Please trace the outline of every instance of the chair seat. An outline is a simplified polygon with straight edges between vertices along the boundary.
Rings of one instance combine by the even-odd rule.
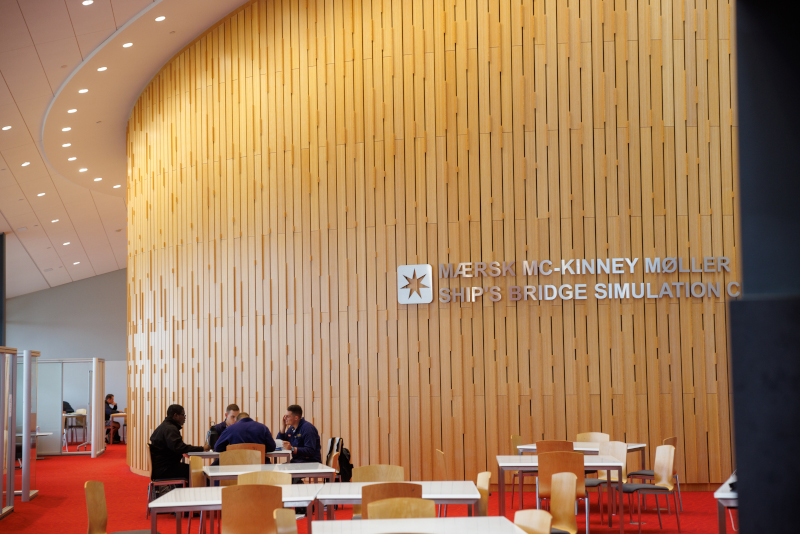
[[[668,488],[651,484],[636,483],[634,484],[623,484],[623,493],[633,493],[637,491],[643,490],[650,491],[663,491],[667,492],[671,490]]]
[[[628,477],[654,477],[655,475],[654,471],[652,470],[639,470],[641,471],[636,471],[632,473],[628,473]]]
[[[600,486],[606,483],[607,482],[603,479],[591,478],[586,478],[585,481],[585,487],[588,488],[595,488]]]
[[[565,531],[554,527],[550,529],[551,534],[571,534],[567,531]]]

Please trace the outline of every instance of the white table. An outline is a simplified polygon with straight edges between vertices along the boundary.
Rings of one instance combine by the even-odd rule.
[[[726,509],[730,508],[738,508],[738,492],[731,489],[731,483],[737,481],[737,476],[735,471],[723,485],[714,492],[714,496],[718,503],[718,526],[720,534],[725,534],[727,525]]]
[[[266,458],[274,458],[278,459],[282,458],[288,461],[291,457],[291,450],[281,449],[276,449],[275,451],[266,453]],[[200,457],[204,459],[218,459],[220,454],[219,452],[211,451],[203,451],[201,452],[193,452],[187,453],[187,456],[196,456]]]
[[[118,413],[112,414],[109,416],[111,421],[114,421],[114,419],[126,419],[127,415],[125,412],[120,412]],[[126,443],[125,434],[126,421],[118,421],[120,424],[120,428],[122,432],[122,441]],[[110,439],[113,441],[113,434]]]
[[[217,466],[205,466],[203,470],[207,479],[212,482],[220,480],[236,480],[240,474],[263,471],[270,471],[287,472],[291,474],[293,478],[321,478],[333,482],[336,473],[334,469],[323,464],[314,462],[312,463],[257,464],[249,465]]]
[[[599,454],[599,443],[595,442],[573,442],[573,450],[576,452],[583,452],[584,454],[595,455]],[[645,469],[646,456],[645,452],[646,448],[646,444],[640,443],[627,443],[627,449],[629,453],[639,451],[641,459],[641,470]],[[531,453],[536,454],[536,444],[518,445],[518,454]]]
[[[523,530],[504,517],[450,517],[443,518],[373,520],[339,521],[313,521],[312,526],[312,534],[391,534],[401,532],[405,533],[436,534],[524,534]]]
[[[201,487],[197,488],[177,488],[148,504],[151,511],[151,533],[157,534],[157,514],[169,513],[204,511],[214,512],[221,510],[222,487]],[[297,484],[295,485],[281,485],[283,493],[283,504],[285,508],[304,507],[310,507],[314,504],[316,496],[324,484]],[[181,519],[182,513],[179,513],[176,520],[176,533],[181,534]],[[308,528],[311,532],[311,509],[307,514]],[[214,534],[214,526],[215,522],[212,517],[211,523],[211,534]]]
[[[409,482],[422,485],[422,498],[434,501],[437,504],[464,504],[469,506],[469,515],[472,515],[473,507],[480,499],[480,494],[474,482],[470,481],[423,481],[421,482]],[[316,497],[321,506],[317,507],[317,519],[322,520],[322,506],[327,506],[327,519],[333,519],[332,511],[334,505],[359,505],[362,501],[362,487],[379,482],[371,482],[369,483],[346,483],[326,484]]]
[[[510,456],[497,456],[499,483],[499,512],[502,516],[505,511],[505,471],[538,472],[538,456],[508,455]],[[603,471],[617,471],[619,503],[619,511],[624,510],[622,485],[622,477],[623,463],[612,456],[594,455],[587,454],[583,456],[585,469]],[[623,534],[624,521],[620,518],[620,533]],[[609,527],[612,523],[612,514],[609,513]]]

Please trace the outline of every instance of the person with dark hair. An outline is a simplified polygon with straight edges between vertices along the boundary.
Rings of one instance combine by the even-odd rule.
[[[217,432],[220,437],[228,426],[233,425],[237,421],[237,417],[240,413],[240,407],[236,404],[229,404],[225,410],[225,419],[221,422],[213,426],[213,427]]]
[[[305,463],[316,462],[321,463],[321,446],[319,434],[314,425],[304,419],[302,407],[296,405],[291,405],[287,408],[287,412],[283,417],[283,430],[276,437],[284,441],[283,448],[292,450],[291,463]]]
[[[216,442],[214,449],[217,452],[222,452],[226,450],[228,445],[245,443],[264,444],[266,453],[273,452],[276,448],[275,442],[268,427],[265,425],[254,420],[245,412],[241,412],[237,417],[236,424],[228,426]],[[267,458],[266,463],[270,463]]]
[[[174,404],[168,407],[166,419],[154,430],[150,437],[150,446],[152,467],[151,480],[162,479],[183,479],[189,482],[190,470],[189,464],[182,463],[183,455],[190,452],[200,452],[206,450],[204,447],[187,445],[182,439],[181,428],[185,424],[186,416],[184,408],[180,405]]]
[[[117,444],[121,442],[120,436],[118,432],[120,427],[120,423],[112,420],[110,416],[119,412],[117,409],[117,405],[114,401],[114,394],[108,394],[105,398],[105,428],[111,430],[111,436],[107,441]]]
[[[74,410],[70,403],[66,401],[62,401],[62,413],[74,413]]]

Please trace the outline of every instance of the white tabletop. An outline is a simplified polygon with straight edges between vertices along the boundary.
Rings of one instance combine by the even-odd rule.
[[[522,530],[504,517],[492,516],[488,517],[458,517],[415,519],[338,521],[313,521],[312,526],[312,534],[388,534],[401,532],[406,533],[443,534],[525,534]]]
[[[117,418],[121,417],[125,417],[128,415],[124,412],[118,412],[120,413],[110,414],[111,419],[112,418],[118,417]]]
[[[189,511],[203,507],[207,509],[219,509],[221,505],[221,492],[224,487],[199,487],[195,488],[177,488],[148,504],[151,509],[184,508]],[[324,484],[296,484],[292,485],[282,485],[284,507],[297,507],[308,506],[314,499]]]
[[[198,456],[205,459],[215,459],[219,457],[220,453],[215,451],[203,451],[199,452],[190,452],[186,454],[189,456]],[[274,450],[276,451],[266,453],[266,457],[289,457],[291,454],[291,450],[279,449]]]
[[[501,469],[522,470],[529,470],[534,471],[538,470],[538,455],[523,456],[517,455],[508,455],[506,456],[497,456],[498,465]],[[621,468],[624,464],[612,456],[592,455],[584,455],[584,465],[586,468],[603,470]]]
[[[436,501],[455,500],[472,500],[476,501],[480,499],[480,494],[474,482],[470,481],[424,481],[420,482],[409,482],[422,485],[422,498]],[[316,498],[325,504],[346,501],[348,505],[355,501],[357,505],[361,500],[363,487],[377,482],[370,483],[343,483],[325,484]]]
[[[737,481],[737,476],[735,472],[727,479],[727,481],[714,492],[715,499],[722,500],[738,500],[738,492],[731,489],[730,484]]]
[[[236,465],[228,466],[204,466],[204,473],[208,478],[213,480],[227,478],[234,478],[245,473],[261,471],[272,471],[289,472],[295,478],[300,478],[323,474],[335,474],[335,470],[323,464],[314,462],[315,463],[300,463],[266,464]]]
[[[86,417],[87,415],[88,414],[74,413],[62,413],[62,418],[82,417]]]
[[[577,452],[592,453],[596,454],[599,450],[599,443],[595,442],[573,442],[573,451]],[[536,443],[530,444],[520,445],[517,447],[520,452],[536,452]],[[628,443],[627,446],[628,452],[632,452],[644,449],[647,444],[637,443]]]
[[[39,437],[46,436],[51,436],[54,434],[51,432],[31,432],[31,436]],[[17,438],[18,437],[22,437],[24,433],[16,433]]]

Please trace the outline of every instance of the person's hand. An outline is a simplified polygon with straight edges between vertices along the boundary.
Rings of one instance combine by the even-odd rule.
[[[206,443],[204,446],[204,451],[207,452],[211,450],[211,448],[210,444]]]
[[[283,441],[283,449],[290,450],[292,449],[292,446],[290,442],[288,441]]]
[[[288,417],[289,416],[285,415],[283,417],[283,432],[285,432],[289,425],[288,421]]]

